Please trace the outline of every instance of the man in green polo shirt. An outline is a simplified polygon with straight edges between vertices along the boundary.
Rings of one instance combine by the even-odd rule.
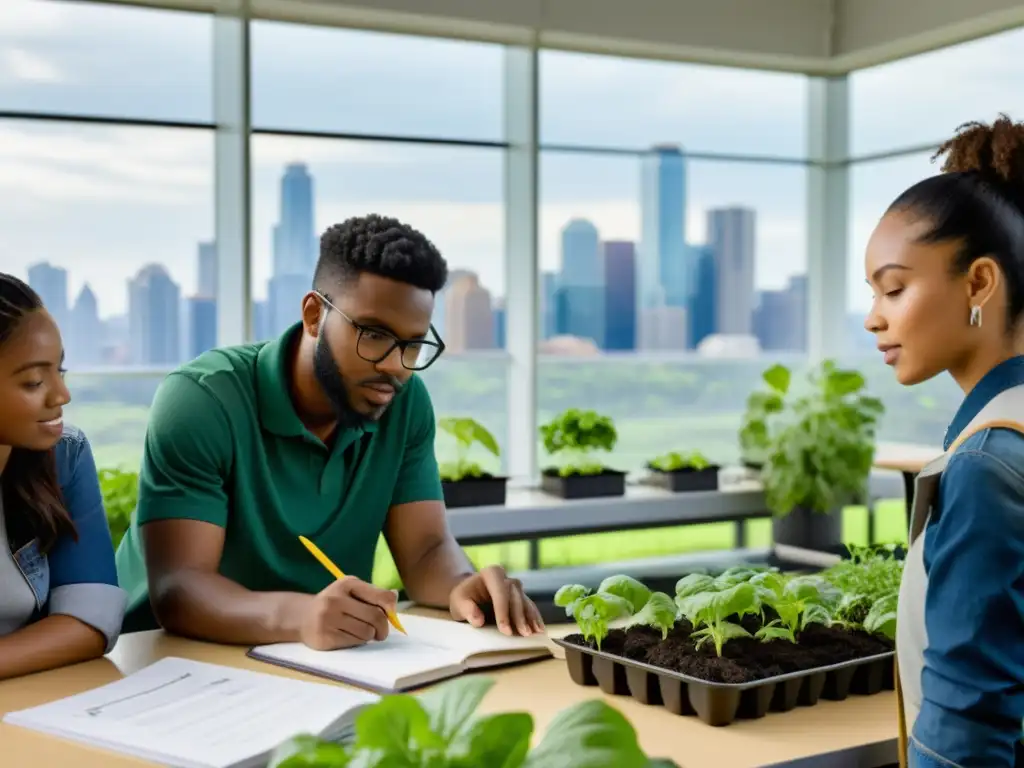
[[[523,593],[521,585],[496,566],[476,572],[447,528],[443,498],[434,451],[435,417],[426,387],[414,373],[436,361],[444,348],[430,321],[436,295],[447,280],[447,265],[435,246],[420,233],[396,220],[373,215],[349,220],[324,232],[312,289],[301,301],[301,321],[271,342],[212,350],[174,371],[160,386],[151,409],[140,474],[138,506],[117,554],[119,581],[130,597],[125,631],[162,626],[169,631],[215,642],[246,644],[301,641],[317,649],[343,648],[388,636],[386,612],[395,606],[395,594],[369,583],[377,541],[384,534],[410,599],[422,604],[448,608],[455,619],[482,626],[488,603],[502,632],[530,634],[544,629],[537,608]],[[346,575],[337,582],[300,542],[300,535],[312,540]]]

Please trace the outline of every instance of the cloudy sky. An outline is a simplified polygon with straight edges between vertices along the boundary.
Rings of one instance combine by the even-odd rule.
[[[164,262],[187,293],[196,287],[195,245],[213,235],[213,139],[208,131],[0,120],[0,266],[23,274],[29,263],[45,260],[71,269],[73,293],[88,280],[107,315],[125,310],[127,278],[148,262]],[[503,137],[501,47],[266,22],[253,27],[253,114],[255,127],[501,141]],[[40,0],[1,0],[0,5],[0,110],[212,122],[212,21],[204,15]],[[691,151],[799,159],[805,154],[806,81],[800,76],[549,52],[542,56],[541,130],[543,143],[641,150],[656,143],[676,142]],[[493,293],[503,293],[503,175],[501,150],[260,135],[254,137],[254,293],[263,296],[270,265],[270,230],[277,217],[278,183],[285,162],[307,161],[316,181],[318,228],[371,210],[398,216],[420,227],[441,246],[453,266],[476,270]],[[999,110],[1024,118],[1024,62],[1019,55],[1024,32],[1017,31],[852,75],[852,153],[857,156],[938,142],[966,119],[991,119]],[[801,165],[690,160],[688,167],[688,239],[701,242],[707,208],[737,204],[757,209],[757,284],[773,288],[806,267],[806,173]],[[639,236],[639,162],[635,157],[546,151],[541,162],[542,267],[558,265],[560,228],[573,217],[590,217],[607,240]],[[926,152],[853,166],[849,244],[850,308],[861,309],[869,302],[860,263],[865,241],[882,210],[903,188],[933,170]]]

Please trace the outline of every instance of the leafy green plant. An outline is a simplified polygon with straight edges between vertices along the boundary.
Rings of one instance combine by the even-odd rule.
[[[417,696],[406,694],[389,695],[360,712],[355,723],[355,741],[345,746],[308,735],[298,735],[276,749],[268,768],[498,768],[678,768],[673,761],[648,759],[639,745],[634,728],[618,710],[600,700],[585,701],[563,710],[553,719],[540,742],[531,750],[534,722],[530,713],[509,712],[480,716],[475,711],[494,683],[490,678],[472,676],[449,681]]]
[[[594,458],[595,451],[611,451],[617,442],[618,436],[613,421],[608,417],[591,410],[581,410],[572,408],[565,411],[548,423],[541,426],[540,431],[545,450],[552,457],[564,456],[564,462],[555,470],[545,470],[563,476],[600,474],[606,470],[605,465]]]
[[[666,639],[677,622],[677,607],[672,597],[662,592],[653,592],[648,600],[640,610],[632,616],[627,626],[634,626],[641,625],[651,627],[661,631],[662,639]]]
[[[819,369],[808,372],[805,388],[799,392],[791,390],[791,372],[782,365],[771,366],[762,377],[768,389],[751,394],[740,434],[740,442],[745,460],[759,459],[768,507],[779,517],[797,508],[826,513],[863,496],[874,458],[876,424],[884,410],[881,401],[864,393],[865,379],[856,371],[837,368],[833,361],[825,361]]]
[[[689,596],[678,602],[680,614],[687,618],[694,627],[691,637],[698,649],[708,642],[713,643],[717,655],[721,657],[724,644],[729,640],[742,637],[751,637],[750,633],[742,626],[729,620],[733,616],[740,618],[746,615],[759,613],[761,607],[757,590],[750,582],[740,582],[719,591],[702,592]]]
[[[896,606],[903,569],[903,561],[893,556],[894,545],[886,545],[878,547],[851,547],[851,557],[836,564],[822,572],[821,577],[843,594],[836,608],[834,622],[848,628],[859,628],[870,633],[883,635],[892,641],[895,637],[896,615]]]
[[[687,470],[698,471],[711,467],[709,460],[701,453],[697,451],[687,453],[679,452],[670,452],[657,456],[649,462],[649,468],[662,472],[679,472]]]
[[[770,572],[755,576],[750,582],[757,589],[762,606],[770,607],[780,617],[766,624],[755,636],[762,640],[783,639],[795,642],[797,634],[813,622],[827,626],[833,622],[830,604],[834,604],[836,597],[822,578],[813,576],[786,577],[778,573]]]
[[[109,528],[115,549],[130,525],[131,516],[136,506],[138,493],[138,473],[116,468],[103,468],[98,471],[98,476]]]
[[[651,590],[638,580],[627,575],[613,575],[603,580],[599,586],[597,592],[610,594],[624,599],[630,603],[632,612],[640,611],[648,602],[652,594]]]
[[[440,467],[441,479],[450,482],[457,482],[466,478],[476,478],[492,476],[478,463],[470,460],[469,455],[474,445],[479,445],[495,458],[500,458],[501,451],[493,435],[482,425],[470,417],[446,417],[439,420],[438,425],[440,429],[454,440],[456,448],[456,461],[442,463]]]

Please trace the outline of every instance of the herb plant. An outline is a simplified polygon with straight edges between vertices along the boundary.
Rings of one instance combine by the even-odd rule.
[[[545,449],[549,455],[556,458],[562,455],[564,462],[554,472],[563,477],[574,475],[595,475],[603,473],[607,467],[593,457],[596,451],[611,451],[617,442],[618,436],[614,424],[610,418],[591,410],[568,409],[548,423],[539,427]]]
[[[694,628],[691,637],[698,649],[708,642],[713,643],[717,655],[721,657],[724,644],[729,640],[741,637],[751,637],[750,633],[739,624],[730,621],[731,616],[741,618],[746,615],[758,613],[761,608],[756,588],[748,582],[740,582],[719,591],[700,592],[686,598],[678,603],[680,613],[690,621]]]
[[[629,600],[618,595],[599,591],[591,594],[578,591],[584,588],[579,585],[571,585],[560,589],[555,595],[555,603],[566,609],[567,614],[574,619],[585,641],[591,642],[599,649],[609,630],[609,624],[616,620],[630,617],[634,612],[632,604]]]
[[[647,626],[661,631],[662,639],[666,639],[677,621],[677,607],[672,597],[662,592],[654,592],[640,610],[632,616],[627,626]]]
[[[884,410],[881,401],[864,393],[865,379],[857,371],[840,369],[831,361],[825,361],[819,369],[808,372],[805,388],[798,392],[791,389],[791,372],[782,365],[772,366],[761,375],[768,389],[751,394],[740,434],[740,441],[745,460],[759,459],[768,507],[780,517],[797,508],[826,513],[863,495],[874,458],[876,424]]]
[[[130,525],[131,516],[137,503],[138,487],[138,473],[114,468],[104,468],[97,471],[108,524],[114,547],[117,547]]]
[[[660,455],[649,462],[649,468],[662,472],[679,472],[687,470],[698,471],[705,469],[711,466],[709,461],[702,453],[696,451],[688,453],[676,452],[671,452]]]
[[[438,425],[440,429],[454,440],[456,448],[456,461],[441,463],[440,474],[442,479],[449,482],[456,482],[468,478],[477,478],[490,476],[479,463],[470,460],[469,455],[474,445],[479,445],[494,457],[500,458],[500,449],[494,437],[483,425],[471,418],[465,417],[446,417],[439,420]]]
[[[553,719],[540,742],[531,750],[534,723],[531,715],[522,711],[479,716],[475,711],[494,683],[485,677],[469,676],[448,681],[419,695],[391,694],[360,712],[355,722],[355,742],[345,746],[307,735],[299,735],[277,748],[268,768],[498,768],[679,768],[673,761],[649,759],[640,748],[634,728],[618,710],[600,700],[587,700],[562,711]]]

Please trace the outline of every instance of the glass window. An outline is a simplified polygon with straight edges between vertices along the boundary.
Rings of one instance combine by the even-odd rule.
[[[854,157],[888,150],[936,144],[952,136],[959,125],[972,120],[991,122],[1002,110],[1018,121],[1023,118],[1024,101],[1019,84],[1024,78],[1024,63],[1019,54],[1024,38],[1023,28],[854,72],[849,75],[851,116],[850,133],[851,153]]]
[[[214,229],[213,190],[213,133],[206,129],[147,128],[0,120],[0,229],[3,233],[3,269],[29,281],[39,292],[63,330],[73,398],[69,419],[87,429],[101,461],[138,465],[144,417],[159,376],[125,372],[127,368],[165,371],[216,344],[216,308],[212,298],[201,290]]]
[[[850,351],[856,353],[873,353],[876,348],[873,336],[863,328],[863,323],[872,298],[871,289],[865,284],[864,259],[868,241],[875,227],[889,205],[905,190],[920,180],[939,172],[939,161],[931,163],[932,151],[879,160],[852,164],[849,171],[847,287],[848,299],[847,338]]]
[[[669,142],[682,144],[688,151],[793,157],[806,157],[807,78],[803,75],[757,71],[698,64],[686,64],[547,50],[540,53],[540,134],[543,145],[602,147],[644,150],[655,144]]]
[[[503,47],[499,45],[263,21],[252,23],[252,92],[254,128],[498,141],[503,139]]]
[[[0,3],[0,110],[8,112],[32,112],[211,123],[213,119],[212,86],[213,81],[212,16],[205,14],[128,7],[106,3],[44,2],[37,0],[5,0]]]
[[[393,216],[421,230],[443,253],[449,264],[449,285],[435,303],[434,324],[447,345],[445,356],[422,375],[433,393],[437,415],[467,415],[481,421],[499,437],[505,435],[504,324],[504,223],[503,150],[499,149],[258,135],[253,138],[253,329],[257,339],[269,338],[298,321],[301,297],[308,291],[318,253],[319,235],[329,226],[347,218],[370,213]],[[299,232],[305,247],[274,246],[274,230]],[[279,236],[281,243],[295,238]]]
[[[638,157],[611,157],[545,151],[541,159],[542,356],[539,362],[538,417],[541,424],[568,407],[591,407],[614,418],[621,437],[611,465],[636,470],[656,453],[672,450],[703,450],[722,462],[737,460],[736,432],[747,395],[761,371],[773,361],[800,359],[806,348],[806,236],[805,229],[806,171],[804,166],[688,160],[667,150]]]
[[[883,399],[887,409],[886,417],[880,422],[880,439],[884,441],[907,442],[940,445],[946,428],[963,398],[963,394],[949,377],[944,375],[913,387],[900,386],[877,350],[875,338],[862,326],[872,298],[871,289],[865,284],[864,257],[867,243],[880,217],[899,194],[918,181],[939,171],[931,161],[932,151],[883,160],[852,164],[850,171],[848,285],[848,343],[843,359],[844,364],[858,369],[867,377],[872,392]]]

